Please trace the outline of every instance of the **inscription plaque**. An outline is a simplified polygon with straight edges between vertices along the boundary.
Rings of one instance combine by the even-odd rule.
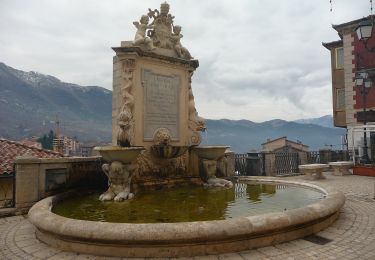
[[[152,140],[157,129],[162,128],[167,128],[170,132],[173,140],[179,140],[179,97],[181,80],[179,76],[177,75],[168,76],[154,73],[149,70],[143,70],[142,80],[144,89],[144,140]]]

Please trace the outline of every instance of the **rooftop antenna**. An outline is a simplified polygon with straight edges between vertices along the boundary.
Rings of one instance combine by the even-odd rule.
[[[372,17],[373,14],[373,0],[370,0],[370,11]]]
[[[334,3],[333,0],[331,0],[329,1],[330,5],[330,14],[331,12],[330,17],[330,23],[333,24],[334,18],[333,7]]]

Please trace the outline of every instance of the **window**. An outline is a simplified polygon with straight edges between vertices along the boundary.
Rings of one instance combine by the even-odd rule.
[[[343,47],[339,47],[341,48],[337,48],[335,49],[336,65],[336,69],[343,69],[344,67],[344,52]]]
[[[45,187],[45,191],[51,191],[58,190],[62,188],[65,188],[67,181],[67,169],[63,168],[61,169],[46,169]]]
[[[336,111],[339,110],[345,110],[345,90],[341,88],[342,89],[336,89]]]

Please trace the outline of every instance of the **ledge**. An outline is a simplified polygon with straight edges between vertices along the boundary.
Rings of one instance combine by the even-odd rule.
[[[42,163],[47,164],[64,163],[83,162],[93,162],[102,160],[102,156],[95,156],[93,157],[71,157],[51,158],[46,158],[26,157],[20,157],[16,158],[15,163],[16,164],[38,164]]]
[[[138,56],[143,57],[147,57],[159,59],[165,61],[176,63],[180,64],[187,65],[195,69],[199,67],[199,61],[197,60],[188,60],[175,57],[168,55],[164,54],[166,52],[161,49],[158,50],[158,48],[154,51],[147,51],[138,46],[129,46],[125,47],[112,47],[112,48],[116,53],[117,55],[127,53],[136,53]]]

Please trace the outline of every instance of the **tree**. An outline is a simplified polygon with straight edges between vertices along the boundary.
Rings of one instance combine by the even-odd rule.
[[[50,150],[54,149],[53,148],[53,141],[56,136],[53,130],[50,130],[48,134],[45,134],[36,141],[40,142],[42,144],[42,148]]]

